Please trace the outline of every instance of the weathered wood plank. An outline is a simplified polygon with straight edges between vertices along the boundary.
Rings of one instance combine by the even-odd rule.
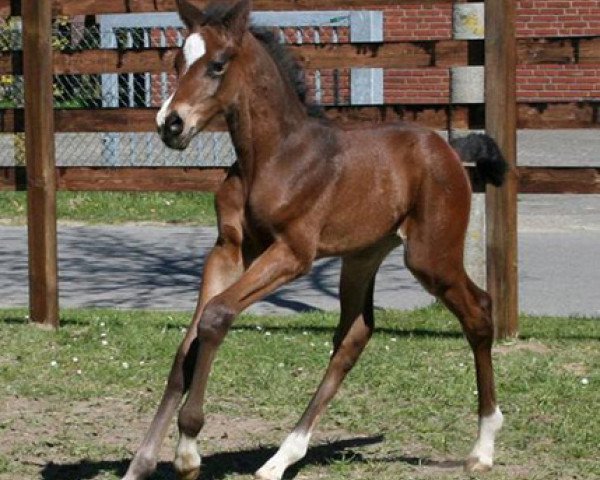
[[[578,63],[583,64],[600,64],[600,38],[583,38],[576,41],[577,49],[577,59]]]
[[[526,103],[518,105],[518,129],[568,129],[591,128],[600,128],[600,102],[590,102],[588,103],[550,103],[530,104]]]
[[[570,64],[575,63],[579,60],[576,54],[575,41],[572,39],[522,39],[518,41],[517,60],[518,64],[528,65],[541,64]]]
[[[29,300],[31,321],[45,326],[57,328],[59,324],[58,305],[58,282],[56,212],[56,188],[54,148],[52,56],[52,24],[51,9],[49,3],[36,0],[23,0],[23,40],[25,83],[25,131],[28,189],[28,236],[29,258]]]
[[[462,42],[447,41],[434,44],[437,42],[392,43],[365,45],[341,44],[309,44],[289,46],[290,50],[306,69],[325,69],[363,67],[406,68],[429,67],[432,63],[435,49],[437,61],[444,65],[457,64],[466,64],[467,58],[460,47]],[[179,49],[173,48],[155,48],[140,50],[88,50],[56,53],[54,59],[54,74],[142,73],[174,72],[174,61]],[[0,53],[0,74],[22,74],[20,52],[8,53]]]
[[[548,194],[552,193],[565,194],[600,194],[600,167],[580,168],[559,167],[551,168],[525,167],[520,167],[518,171],[519,175],[519,191],[522,193],[541,193]]]
[[[156,130],[156,116],[158,109],[126,109],[55,110],[55,126],[56,132],[64,133],[121,132],[152,132]],[[343,125],[352,125],[362,122],[390,123],[402,120],[409,121],[414,121],[430,128],[443,129],[447,127],[448,119],[448,110],[446,106],[409,105],[404,107],[400,106],[366,107],[326,107],[326,115]],[[18,109],[12,110],[0,110],[0,133],[23,132],[23,111]],[[467,128],[468,122],[468,110],[462,107],[456,107],[453,118],[455,128]],[[219,116],[207,126],[206,131],[225,131],[227,127],[223,118]]]
[[[96,110],[55,110],[55,131],[60,132],[151,132],[155,130],[155,117],[158,109],[100,109]],[[600,102],[589,103],[523,104],[518,105],[518,128],[523,129],[561,129],[600,128]],[[381,123],[401,121],[413,121],[428,127],[438,129],[446,129],[448,122],[448,108],[444,106],[418,105],[389,105],[380,107],[329,107],[325,109],[328,117],[342,124],[353,124],[363,122],[376,122]],[[0,110],[0,133],[24,132],[24,111],[19,109]],[[464,107],[454,107],[453,122],[454,128],[468,128],[468,110]],[[222,118],[218,117],[207,127],[207,131],[224,131],[226,126]]]
[[[509,165],[509,170],[504,186],[498,187],[488,186],[486,196],[486,227],[488,291],[492,298],[492,315],[498,339],[518,336],[518,285],[517,200],[518,180],[516,166],[516,130],[517,124],[516,91],[516,37],[515,33],[516,3],[502,0],[486,0],[485,5],[486,24],[485,57],[486,90],[485,94],[486,110],[486,131],[498,144]]]
[[[389,42],[381,44],[320,44],[289,45],[290,49],[305,68],[314,69],[367,67],[396,68],[444,67],[469,65],[467,43],[466,41],[434,40],[415,42]],[[69,52],[54,52],[54,74],[62,74],[141,73],[174,72],[174,59],[177,53],[177,48],[151,48],[140,50],[88,50]],[[518,45],[518,65],[553,64],[600,64],[600,39],[521,39]],[[0,52],[0,74],[22,74],[22,52]]]
[[[172,168],[168,167],[158,168],[119,168],[115,169],[93,168],[78,168],[63,168],[58,170],[58,185],[61,190],[82,191],[169,191],[173,192],[186,191],[200,191],[215,192],[225,178],[227,170],[223,168]]]
[[[226,169],[222,168],[141,167],[121,168],[85,167],[60,167],[56,169],[58,181],[56,186],[60,190],[85,191],[215,191],[224,177]],[[518,167],[518,191],[523,194],[567,193],[572,194],[600,194],[600,167]],[[27,190],[26,168],[22,167],[0,167],[0,191]],[[483,191],[483,185],[474,184],[473,189],[477,192]]]
[[[176,0],[52,0],[52,14],[68,16],[119,13],[131,13],[176,11]],[[424,4],[449,3],[453,0],[329,0],[325,2],[318,0],[253,0],[253,9],[258,11],[317,10],[322,10],[350,8],[369,7],[404,4]],[[0,0],[0,16],[20,15],[19,2],[14,0]],[[198,0],[194,2],[201,6],[207,2],[203,0]]]

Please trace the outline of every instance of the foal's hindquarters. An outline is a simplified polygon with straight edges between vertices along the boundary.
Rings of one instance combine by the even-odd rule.
[[[400,136],[403,144],[418,144],[413,150],[411,160],[403,159],[404,164],[422,170],[413,174],[422,175],[410,200],[400,202],[409,205],[406,216],[401,220],[395,236],[386,237],[358,253],[344,256],[340,284],[341,317],[334,339],[334,353],[321,384],[301,419],[275,455],[257,472],[258,478],[265,480],[279,480],[287,468],[305,455],[310,437],[317,420],[368,342],[373,329],[373,292],[375,275],[381,263],[390,251],[403,240],[406,266],[427,290],[447,306],[458,318],[474,354],[479,400],[479,430],[477,440],[465,463],[465,469],[470,472],[486,471],[492,468],[495,436],[502,426],[503,417],[496,403],[491,353],[494,331],[491,315],[491,300],[488,294],[476,286],[465,272],[463,260],[465,234],[469,219],[471,189],[465,172],[456,153],[435,134],[409,131]],[[406,172],[401,177],[405,178],[410,173]],[[420,139],[414,142],[414,134]]]

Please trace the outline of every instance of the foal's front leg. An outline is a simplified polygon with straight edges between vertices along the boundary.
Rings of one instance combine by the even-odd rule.
[[[207,259],[203,274],[202,286],[196,309],[190,326],[177,352],[172,366],[161,402],[146,434],[131,463],[123,480],[140,480],[146,478],[155,470],[159,451],[168,429],[170,423],[187,387],[191,381],[193,361],[195,350],[190,351],[196,337],[197,326],[206,305],[211,298],[220,293],[239,278],[243,271],[243,265],[241,249],[236,243],[226,242],[218,245],[212,250]],[[197,460],[200,461],[200,456],[196,453]]]
[[[192,383],[190,387],[189,395],[179,413],[178,422],[180,437],[174,465],[181,480],[194,480],[198,476],[200,468],[200,460],[196,450],[196,439],[204,423],[203,406],[207,381],[216,352],[228,331],[236,315],[248,306],[267,295],[283,284],[288,282],[309,270],[312,259],[310,255],[303,259],[299,258],[288,245],[282,242],[276,242],[267,249],[233,285],[212,299],[206,306],[198,324],[197,333],[199,343]]]

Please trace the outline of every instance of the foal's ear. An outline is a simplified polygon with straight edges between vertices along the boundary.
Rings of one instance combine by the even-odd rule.
[[[185,25],[190,32],[196,26],[202,25],[204,22],[204,12],[199,8],[187,0],[177,0],[177,5],[179,14],[181,19]]]
[[[230,32],[238,43],[240,42],[244,34],[249,27],[251,7],[251,0],[238,0],[225,15],[222,22],[224,27]]]

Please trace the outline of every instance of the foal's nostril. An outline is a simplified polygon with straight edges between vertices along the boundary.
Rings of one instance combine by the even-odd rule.
[[[173,112],[165,119],[165,128],[168,134],[173,137],[181,135],[183,133],[184,125],[183,119],[175,112]]]

